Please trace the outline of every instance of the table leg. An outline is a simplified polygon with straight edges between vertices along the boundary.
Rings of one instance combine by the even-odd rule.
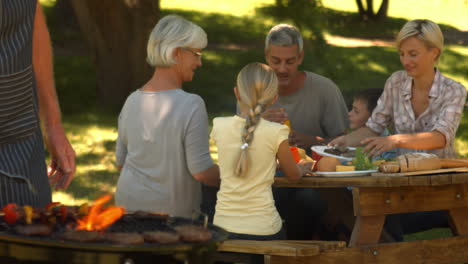
[[[381,235],[385,219],[385,215],[371,216],[360,216],[358,215],[354,226],[349,244],[349,246],[352,246],[368,244],[373,244],[378,243]]]
[[[452,209],[448,211],[451,222],[451,228],[454,235],[467,235],[468,233],[468,208],[464,207],[460,207],[462,208],[458,208]]]

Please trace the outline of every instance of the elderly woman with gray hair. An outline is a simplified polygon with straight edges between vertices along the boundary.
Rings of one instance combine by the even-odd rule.
[[[116,150],[117,165],[121,170],[115,197],[117,205],[125,207],[129,211],[141,210],[166,212],[174,216],[188,217],[199,209],[201,197],[201,182],[208,185],[219,185],[219,167],[212,162],[209,151],[208,119],[204,102],[200,96],[185,92],[182,88],[182,83],[191,81],[197,68],[201,66],[202,49],[207,46],[207,37],[203,29],[193,23],[174,15],[168,15],[160,20],[150,34],[147,49],[147,60],[150,65],[156,67],[152,78],[128,97],[120,113],[118,127],[118,136]]]

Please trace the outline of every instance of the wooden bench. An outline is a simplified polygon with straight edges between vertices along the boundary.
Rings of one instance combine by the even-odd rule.
[[[324,241],[292,240],[278,240],[264,241],[242,240],[227,240],[220,245],[218,249],[218,253],[216,257],[216,261],[236,263],[253,263],[257,264],[262,263],[270,263],[270,256],[279,256],[291,259],[314,256],[326,251],[332,251],[342,249],[346,247],[346,243],[342,241]]]

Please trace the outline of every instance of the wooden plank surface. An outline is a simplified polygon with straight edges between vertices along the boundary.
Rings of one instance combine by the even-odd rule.
[[[373,173],[372,176],[348,177],[333,177],[311,176],[304,177],[300,180],[296,182],[290,182],[286,177],[275,177],[274,187],[288,187],[311,188],[321,188],[352,187],[389,187],[412,186],[420,186],[443,185],[455,183],[463,183],[468,182],[468,172],[452,172],[450,173],[419,175],[405,175],[405,173],[395,173],[391,174],[377,173]],[[455,169],[446,169],[450,171]],[[462,168],[463,170],[468,168]]]
[[[434,174],[449,173],[459,173],[468,172],[468,167],[461,167],[463,168],[458,168],[440,169],[436,170],[420,171],[411,172],[393,173],[389,173],[377,172],[370,174],[373,176],[407,176],[426,175]]]
[[[363,188],[359,188],[359,191],[353,191],[354,201],[354,210],[356,215],[370,216],[422,211],[445,210],[468,207],[468,183],[460,184],[433,186],[412,186],[384,188],[377,187]]]
[[[275,240],[273,241],[278,242],[290,244],[295,245],[293,244],[304,245],[317,245],[322,253],[322,251],[335,250],[342,249],[346,247],[346,242],[344,241],[332,241],[312,240]]]
[[[468,263],[468,236],[457,236],[459,237],[442,238],[438,239],[406,242],[380,244],[372,245],[350,247],[339,250],[322,252],[319,255],[307,257],[296,257],[270,256],[270,264],[314,264],[318,263],[323,264],[360,264],[364,263],[387,264],[403,263],[420,264],[441,264]]]
[[[307,244],[289,243],[281,241],[264,241],[242,240],[228,240],[219,245],[218,251],[233,252],[255,254],[269,255],[292,256],[310,256],[319,254],[321,248],[316,244]]]
[[[295,182],[290,182],[287,178],[283,177],[275,177],[275,181],[273,186],[278,187],[287,187],[310,188],[324,188],[347,187],[374,187],[376,186],[387,187],[408,186],[409,182],[408,177],[405,176],[401,177],[387,177],[389,176],[381,177],[366,176],[358,177],[321,177],[315,176],[313,177],[302,177],[299,181]]]

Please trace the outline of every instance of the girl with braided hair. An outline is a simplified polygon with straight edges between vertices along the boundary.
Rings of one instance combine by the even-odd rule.
[[[274,72],[269,66],[259,63],[251,63],[244,67],[237,76],[237,86],[234,90],[240,109],[240,114],[232,117],[219,117],[214,119],[211,136],[218,148],[221,183],[217,196],[216,212],[214,218],[214,224],[219,225],[229,231],[232,239],[245,239],[260,240],[285,239],[285,233],[282,227],[282,222],[274,203],[271,186],[273,184],[278,160],[280,166],[288,179],[292,181],[298,180],[311,168],[312,162],[301,161],[296,164],[290,151],[288,140],[289,128],[285,125],[261,119],[261,113],[270,105],[276,101],[278,81]]]

